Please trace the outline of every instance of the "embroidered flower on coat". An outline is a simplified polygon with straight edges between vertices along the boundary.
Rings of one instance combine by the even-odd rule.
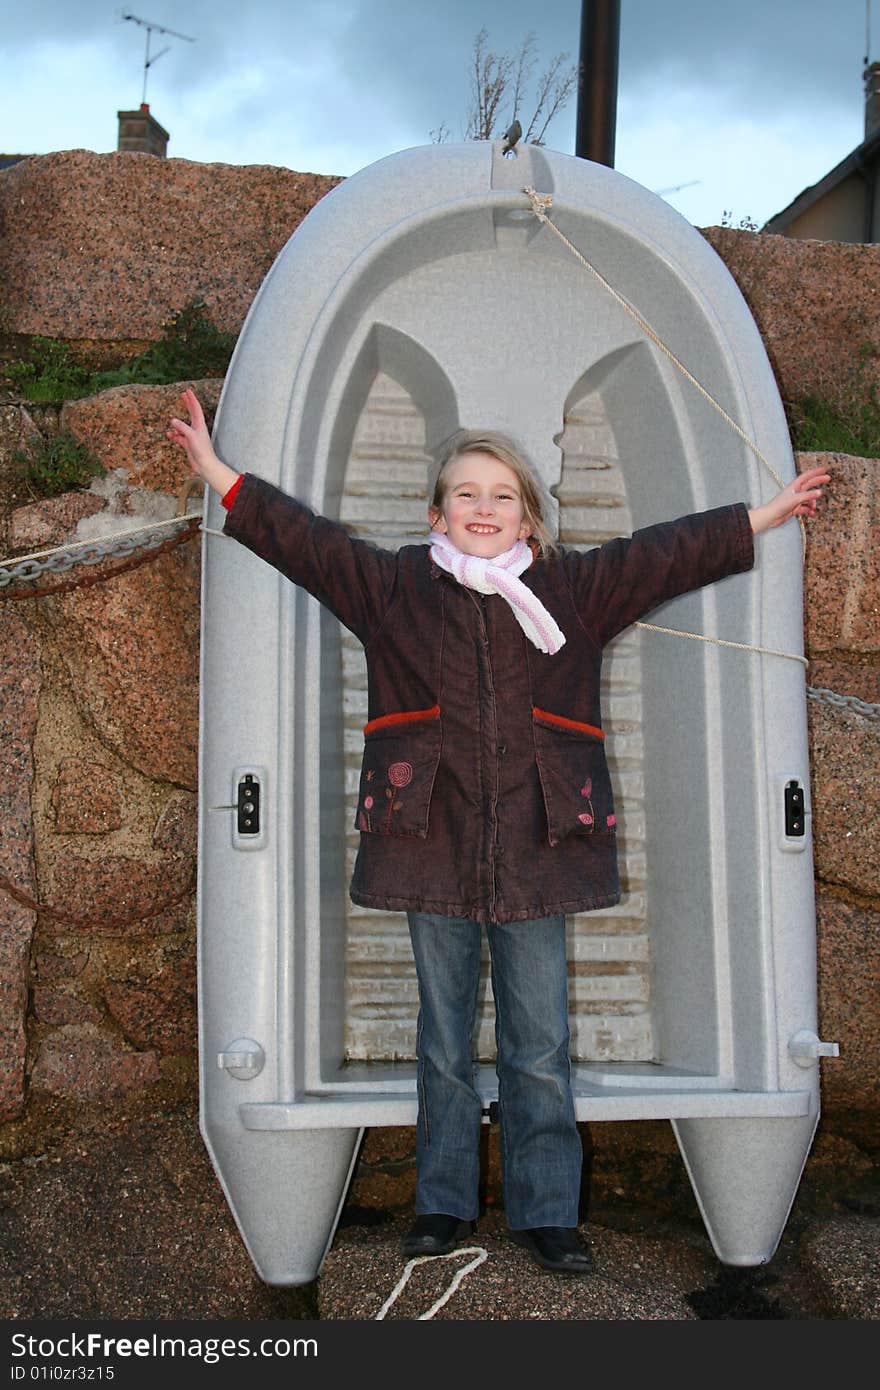
[[[586,828],[592,830],[595,826],[595,809],[591,799],[593,787],[591,776],[586,775],[580,790],[580,796],[587,800],[587,809],[577,815],[577,820]]]
[[[388,779],[392,786],[400,788],[407,786],[412,781],[413,773],[413,768],[411,763],[402,761],[391,764],[388,770]]]

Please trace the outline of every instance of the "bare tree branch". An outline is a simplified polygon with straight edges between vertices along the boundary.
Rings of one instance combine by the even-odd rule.
[[[497,137],[517,118],[524,126],[520,113],[526,102],[537,59],[535,33],[527,33],[514,53],[496,53],[489,48],[489,31],[484,27],[475,35],[470,66],[470,99],[465,140],[490,140]],[[550,123],[569,101],[577,80],[577,65],[566,66],[569,54],[561,53],[555,56],[539,77],[535,93],[536,104],[524,138],[525,143],[542,144]],[[438,128],[430,132],[432,141],[439,144],[449,138],[449,129],[444,121]],[[512,109],[505,119],[503,114],[512,100]]]
[[[513,60],[509,55],[499,55],[487,49],[488,31],[483,27],[476,37],[474,44],[471,79],[471,109],[469,115],[466,139],[491,139],[497,123],[499,107],[510,82]]]
[[[562,65],[568,60],[568,54],[563,53],[555,56],[539,80],[538,102],[531,122],[524,137],[526,142],[540,145],[544,144],[544,136],[550,123],[555,116],[567,103],[575,86],[577,78],[577,66],[572,66],[567,69],[562,69]],[[543,115],[544,120],[536,134],[535,129]]]
[[[516,69],[513,92],[513,106],[511,121],[519,117],[521,103],[524,99],[525,91],[535,64],[535,34],[530,32],[523,40],[518,54],[515,59]]]

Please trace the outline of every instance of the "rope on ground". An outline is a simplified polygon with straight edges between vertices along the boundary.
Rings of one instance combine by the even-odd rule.
[[[447,1290],[425,1313],[421,1314],[417,1320],[430,1320],[446,1304],[456,1291],[466,1276],[474,1270],[488,1258],[488,1251],[482,1247],[461,1247],[442,1255],[426,1255],[415,1257],[407,1262],[402,1276],[376,1316],[375,1320],[383,1320],[406,1285],[415,1267],[420,1264],[441,1259],[447,1260],[460,1255],[474,1255],[474,1259],[457,1271]]]

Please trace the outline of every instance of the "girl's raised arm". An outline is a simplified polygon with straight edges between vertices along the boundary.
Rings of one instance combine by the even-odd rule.
[[[322,516],[254,474],[239,475],[215,454],[200,403],[190,388],[181,395],[191,423],[172,418],[166,436],[185,452],[191,469],[224,498],[241,476],[242,482],[224,522],[224,531],[319,600],[365,643],[380,625],[393,595],[397,568],[396,555],[355,537],[340,523]]]
[[[805,471],[786,486],[770,502],[749,510],[749,517],[754,535],[778,526],[794,516],[815,516],[818,501],[822,494],[822,486],[830,481],[830,475],[820,466]]]
[[[200,403],[192,388],[182,392],[182,400],[189,414],[190,424],[174,417],[170,422],[166,437],[185,451],[191,469],[216,491],[221,497],[225,495],[238,478],[238,473],[220,460],[213,448]]]

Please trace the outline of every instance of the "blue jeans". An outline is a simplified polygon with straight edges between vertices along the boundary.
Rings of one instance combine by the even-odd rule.
[[[564,917],[559,916],[487,926],[495,1004],[502,1172],[507,1223],[513,1229],[577,1225],[582,1158],[570,1082],[568,1007]],[[417,1033],[418,1093],[416,1214],[443,1213],[471,1221],[478,1215],[479,1147],[482,1101],[475,1088],[472,1045],[479,977],[481,926],[470,919],[409,912],[408,918],[419,984],[420,1007]]]

